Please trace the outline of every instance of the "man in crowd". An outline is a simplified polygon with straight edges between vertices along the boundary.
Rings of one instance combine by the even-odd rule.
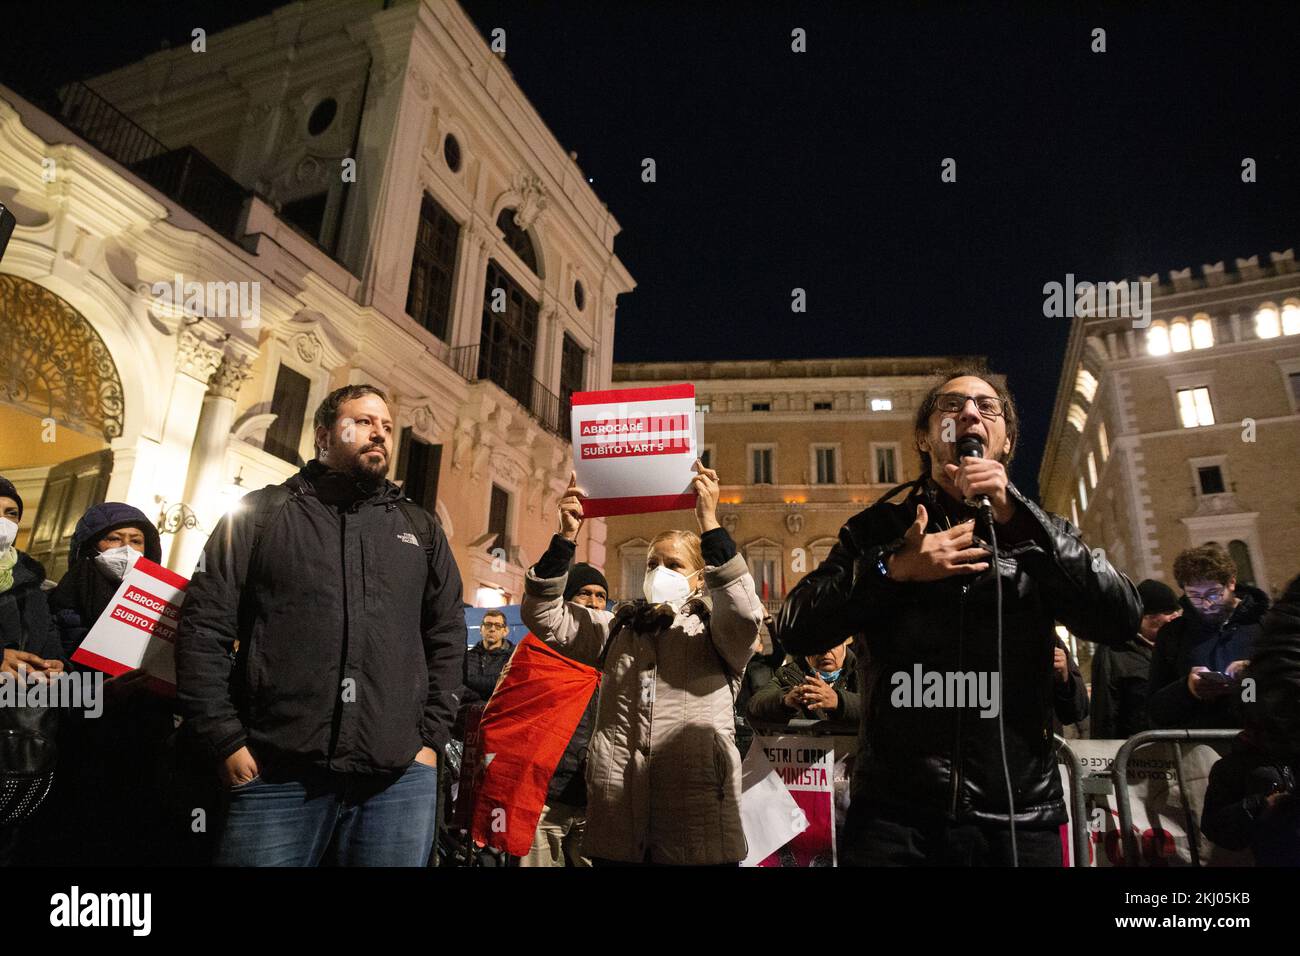
[[[590,741],[599,691],[592,696],[583,715],[553,774],[530,852],[519,860],[522,867],[563,867],[567,858],[570,865],[578,867],[591,866],[590,861],[582,853],[582,838],[585,831],[587,795],[585,779],[587,747]],[[587,563],[575,563],[570,570],[564,592],[564,599],[595,610],[605,610],[608,598],[608,583],[600,571]]]
[[[1070,653],[1066,644],[1058,635],[1054,649],[1053,666],[1054,679],[1053,683],[1054,733],[1063,734],[1065,726],[1079,725],[1089,718],[1089,702],[1087,689],[1077,662]]]
[[[468,650],[464,658],[463,673],[463,682],[468,692],[462,700],[462,704],[484,703],[489,699],[504,668],[514,651],[514,644],[507,640],[509,628],[504,612],[493,610],[485,613],[480,625],[481,640]]]
[[[754,723],[783,724],[793,719],[830,720],[857,723],[861,716],[861,699],[856,655],[848,647],[849,639],[824,651],[785,664],[777,670],[770,682],[749,700],[747,718]]]
[[[1137,628],[1141,609],[1134,585],[1103,558],[1095,558],[1067,520],[1044,512],[1011,484],[1007,471],[1019,432],[1016,408],[1008,390],[982,367],[943,372],[919,404],[913,430],[924,473],[847,522],[828,558],[797,585],[786,599],[778,626],[783,643],[792,654],[817,654],[841,642],[844,634],[863,634],[874,672],[890,691],[871,695],[858,762],[860,774],[846,828],[846,862],[871,865],[1061,865],[1058,825],[1067,820],[1052,741],[1053,657],[1058,619],[1083,640],[1119,645]],[[932,688],[935,674],[944,689],[938,705],[903,687],[918,676]],[[994,529],[1001,558],[991,571],[990,539]],[[976,441],[989,457],[959,457],[957,448],[973,451]],[[887,502],[905,488],[911,492],[899,505]]]
[[[1242,727],[1241,680],[1260,632],[1262,619],[1270,603],[1266,593],[1236,581],[1237,568],[1231,558],[1217,546],[1207,545],[1183,551],[1174,561],[1174,576],[1184,593],[1184,614],[1161,628],[1153,652],[1149,680],[1148,712],[1152,728],[1224,729]]]
[[[1092,663],[1092,723],[1090,736],[1094,739],[1125,739],[1150,728],[1147,712],[1148,681],[1157,634],[1164,625],[1181,616],[1183,612],[1174,591],[1162,582],[1147,578],[1137,587],[1143,606],[1143,616],[1137,633],[1121,647],[1097,646]]]
[[[246,495],[240,509],[218,523],[188,590],[178,633],[176,655],[179,701],[229,789],[229,807],[216,859],[222,865],[426,865],[434,838],[438,758],[449,738],[466,641],[461,578],[442,530],[430,515],[403,498],[400,488],[386,480],[393,446],[393,424],[385,394],[371,385],[351,385],[330,392],[315,414],[316,457],[283,484]]]

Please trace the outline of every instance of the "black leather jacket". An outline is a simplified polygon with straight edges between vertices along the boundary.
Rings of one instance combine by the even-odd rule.
[[[779,631],[785,648],[798,655],[819,652],[853,633],[863,634],[872,657],[876,684],[864,720],[855,799],[906,814],[964,822],[1006,823],[1008,814],[997,718],[980,716],[980,706],[897,707],[903,685],[896,675],[932,672],[998,672],[994,569],[925,583],[900,583],[879,574],[878,563],[914,520],[918,501],[926,503],[931,534],[974,515],[928,482],[914,484],[905,502],[892,504],[883,499],[846,522],[828,558],[794,587],[782,609]],[[1134,585],[1099,553],[1094,558],[1074,527],[1059,516],[1047,514],[1009,485],[1020,508],[1010,524],[998,527],[1004,622],[1001,705],[1017,823],[1043,827],[1066,819],[1053,742],[1053,654],[1057,621],[1085,640],[1119,646],[1137,630],[1142,608]],[[977,538],[987,540],[987,529],[977,526]]]

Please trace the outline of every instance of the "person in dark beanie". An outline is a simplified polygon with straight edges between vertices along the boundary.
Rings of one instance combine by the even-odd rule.
[[[515,645],[507,639],[509,628],[505,614],[500,611],[492,610],[485,613],[480,624],[481,639],[469,649],[464,658],[462,679],[466,692],[461,699],[461,705],[485,704],[491,696],[501,673],[513,654]]]
[[[66,664],[44,590],[45,571],[40,563],[15,547],[23,510],[23,502],[12,482],[0,475],[0,651],[0,679],[29,679],[63,672]],[[6,822],[7,810],[18,810],[13,801],[26,798],[16,790],[12,792],[0,780],[0,866],[8,865],[17,849],[20,829],[25,820]],[[0,734],[6,730],[5,715],[0,712]],[[22,814],[31,814],[31,807],[23,807]]]
[[[1246,676],[1254,682],[1255,700],[1243,704],[1246,728],[1230,754],[1217,762],[1211,770],[1201,823],[1204,834],[1215,843],[1228,849],[1251,849],[1258,866],[1300,866],[1300,799],[1297,795],[1300,772],[1300,576],[1292,581],[1274,608],[1262,618],[1261,629]]]
[[[215,859],[225,866],[426,866],[435,837],[439,758],[450,737],[466,642],[462,580],[444,533],[434,517],[404,497],[401,487],[386,479],[394,447],[394,426],[386,396],[377,387],[361,384],[336,388],[319,406],[314,417],[316,456],[284,483],[253,492],[214,528],[186,594],[176,640],[177,692],[185,717],[227,790],[228,805]]]
[[[175,728],[173,702],[149,690],[143,670],[134,670],[103,681],[103,714],[95,716],[70,709],[60,725],[58,771],[48,808],[55,821],[42,825],[41,859],[61,865],[147,865],[167,862],[164,786],[168,742]],[[68,570],[49,597],[64,654],[69,660],[111,602],[121,582],[140,556],[161,564],[161,543],[157,528],[139,509],[122,502],[106,502],[90,507],[77,522],[71,540]],[[69,669],[93,674],[93,668],[70,662]]]
[[[1153,652],[1149,682],[1148,711],[1152,728],[1224,729],[1242,727],[1241,682],[1270,601],[1263,591],[1237,582],[1237,566],[1222,549],[1211,544],[1183,551],[1174,561],[1174,576],[1184,592],[1182,603],[1185,613],[1161,629]]]
[[[585,711],[564,752],[548,786],[547,798],[536,829],[531,850],[519,860],[522,867],[561,867],[567,865],[588,868],[592,863],[582,854],[582,839],[585,831],[587,796],[585,777],[587,749],[590,742],[598,695],[593,693]],[[608,584],[603,574],[590,564],[576,563],[570,569],[563,593],[564,600],[597,610],[604,610],[608,600]]]
[[[1157,635],[1164,625],[1180,617],[1183,611],[1173,590],[1161,582],[1149,578],[1138,585],[1138,592],[1144,608],[1138,631],[1125,645],[1118,647],[1098,646],[1093,656],[1092,671],[1091,738],[1096,739],[1125,739],[1148,729],[1147,700],[1149,673]]]

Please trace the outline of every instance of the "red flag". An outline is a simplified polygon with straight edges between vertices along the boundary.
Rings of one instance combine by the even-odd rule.
[[[497,847],[513,855],[524,856],[529,852],[551,778],[599,682],[599,671],[561,655],[530,633],[516,647],[485,709],[478,728],[479,760],[475,775],[471,836],[475,843]]]

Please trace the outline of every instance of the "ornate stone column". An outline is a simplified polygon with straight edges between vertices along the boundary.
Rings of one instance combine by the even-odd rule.
[[[247,359],[227,353],[209,379],[195,431],[182,503],[175,530],[170,566],[186,577],[192,572],[208,536],[224,512],[220,492],[225,482],[223,468],[239,390],[250,375]]]

